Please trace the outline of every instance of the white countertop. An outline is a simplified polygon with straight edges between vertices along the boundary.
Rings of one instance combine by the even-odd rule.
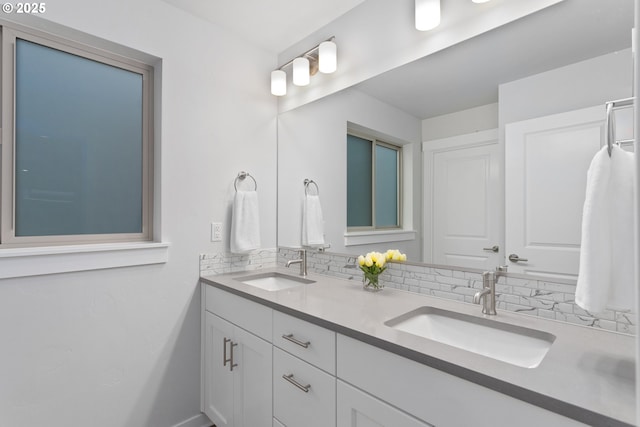
[[[297,266],[294,270],[282,268],[268,269],[202,277],[203,282],[234,293],[276,309],[444,371],[591,425],[610,425],[614,426],[635,425],[635,340],[633,336],[555,321],[499,310],[497,316],[483,316],[480,306],[387,288],[377,293],[364,291],[360,282],[313,274],[306,277],[317,282],[279,291],[266,291],[240,282],[235,278],[273,271],[296,276]],[[393,329],[383,322],[423,306],[428,306],[516,325],[553,334],[556,338],[545,358],[536,369],[523,368]]]

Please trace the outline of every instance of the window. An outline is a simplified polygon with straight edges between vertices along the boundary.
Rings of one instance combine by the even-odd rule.
[[[2,119],[3,137],[1,178],[2,182],[2,198],[0,242],[3,246],[37,246],[62,244],[140,241],[152,241],[152,156],[153,152],[152,131],[153,66],[53,37],[6,28],[2,32]]]
[[[384,229],[401,228],[400,202],[401,184],[401,147],[380,140],[376,138],[350,132],[347,136],[347,226],[349,230]]]

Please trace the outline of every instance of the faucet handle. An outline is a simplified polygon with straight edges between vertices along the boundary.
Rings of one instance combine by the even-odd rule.
[[[498,266],[494,269],[498,272],[507,272],[508,266],[509,265],[501,265],[503,266]]]

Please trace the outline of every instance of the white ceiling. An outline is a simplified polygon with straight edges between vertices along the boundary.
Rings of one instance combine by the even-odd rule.
[[[364,1],[363,0],[209,0],[163,0],[168,3],[220,26],[246,40],[275,54],[280,53]]]
[[[460,44],[360,83],[357,88],[420,119],[428,118],[487,104],[498,102],[498,85],[607,53],[631,47],[631,30],[633,26],[634,0],[566,0],[560,3]]]

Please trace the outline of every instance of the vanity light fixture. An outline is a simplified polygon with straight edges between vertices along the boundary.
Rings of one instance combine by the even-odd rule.
[[[305,57],[299,57],[293,60],[293,83],[298,86],[305,86],[309,84],[310,80],[310,61]]]
[[[310,76],[314,75],[319,71],[323,73],[332,73],[336,71],[337,67],[337,47],[334,41],[336,37],[331,37],[290,61],[271,72],[271,93],[276,96],[284,96],[287,92],[287,75],[284,69],[291,65],[292,67],[292,80],[295,85],[300,86],[307,86],[310,82]]]
[[[472,0],[473,3],[479,3],[477,4],[485,3],[491,0]]]
[[[274,70],[271,74],[271,94],[278,96],[282,96],[286,95],[287,88],[286,81],[286,73],[282,70]]]
[[[319,71],[327,74],[335,72],[337,68],[337,46],[332,40],[328,40],[323,42],[319,44]]]
[[[415,0],[415,25],[417,30],[422,31],[426,31],[434,29],[440,24],[441,16],[440,0]]]

